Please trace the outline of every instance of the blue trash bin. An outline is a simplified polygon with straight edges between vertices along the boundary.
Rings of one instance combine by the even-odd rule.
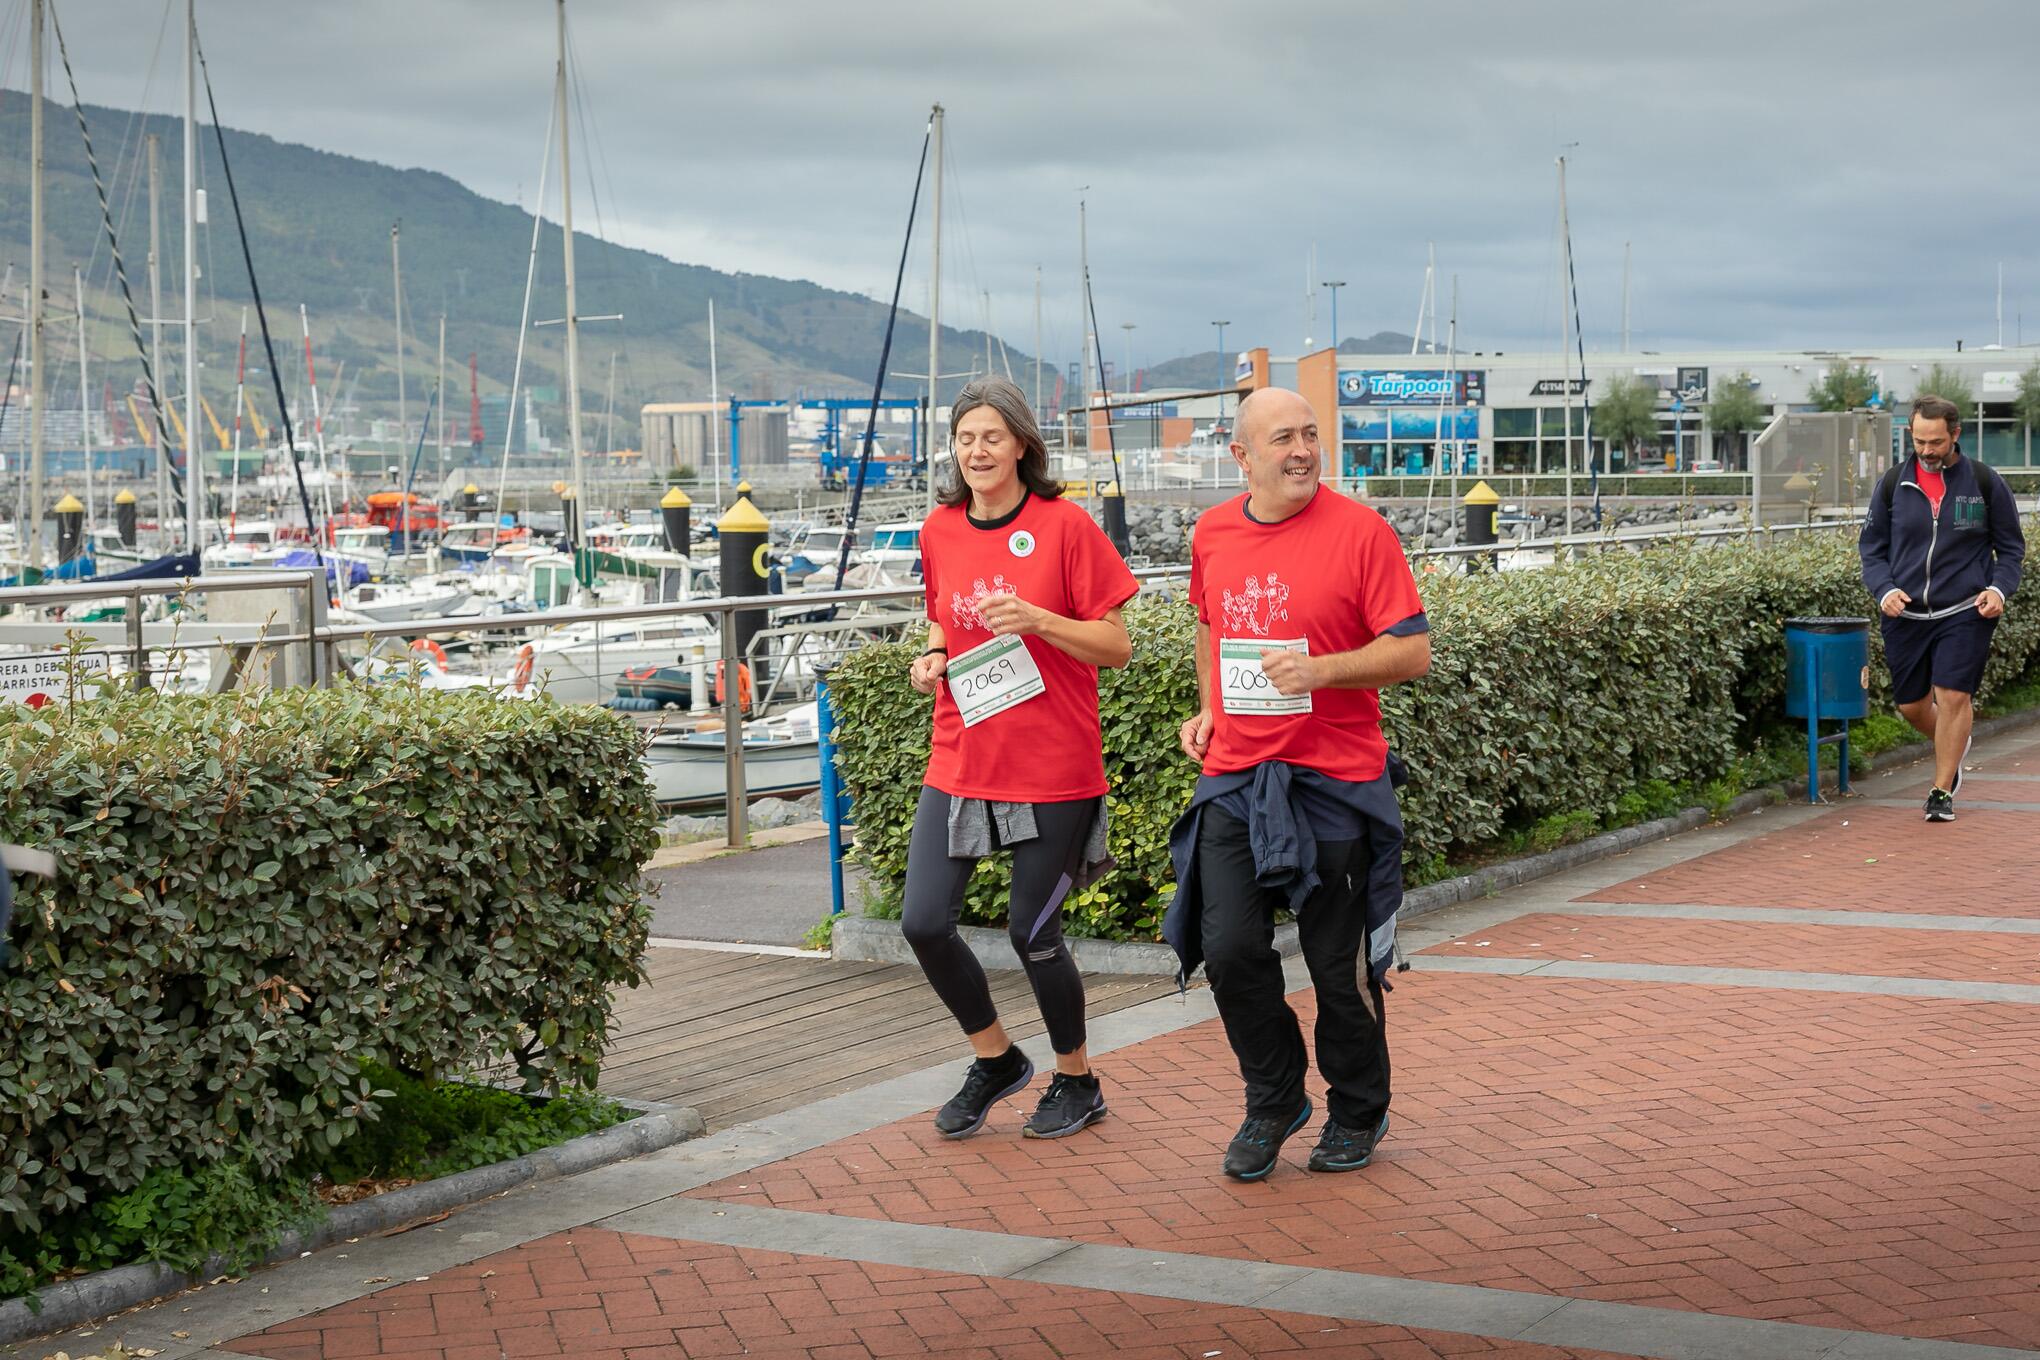
[[[1849,791],[1848,721],[1868,716],[1868,621],[1863,618],[1802,617],[1785,620],[1787,663],[1786,714],[1806,721],[1808,733],[1808,802],[1819,803],[1818,749],[1822,744],[1837,743],[1840,748],[1838,787],[1844,795]],[[1824,737],[1819,735],[1819,722],[1824,719],[1843,721],[1841,732]]]

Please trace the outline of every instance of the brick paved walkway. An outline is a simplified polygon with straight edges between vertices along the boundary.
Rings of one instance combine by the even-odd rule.
[[[2040,929],[2039,811],[2040,752],[2027,734],[1978,749],[1957,824],[1930,828],[1899,802],[1925,792],[1918,768],[1866,782],[1860,798],[1830,809],[1778,808],[1420,921],[1389,1008],[1397,1070],[1393,1128],[1371,1169],[1337,1177],[1303,1170],[1314,1121],[1266,1183],[1239,1185],[1217,1171],[1239,1112],[1240,1086],[1207,992],[1149,1003],[1098,1021],[1093,1043],[1113,1112],[1095,1131],[1046,1144],[1017,1137],[1028,1100],[1007,1102],[979,1137],[953,1144],[933,1135],[926,1113],[955,1085],[956,1063],[471,1210],[420,1232],[346,1248],[136,1316],[116,1330],[165,1357],[456,1360],[504,1357],[887,1356],[1622,1356],[1968,1360],[2040,1350]]]

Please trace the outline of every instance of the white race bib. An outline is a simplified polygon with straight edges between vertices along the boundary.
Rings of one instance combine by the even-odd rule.
[[[1282,695],[1263,671],[1261,654],[1264,650],[1280,650],[1309,655],[1308,639],[1220,639],[1218,660],[1223,711],[1233,714],[1287,714],[1312,712],[1312,699],[1309,693],[1292,696]]]
[[[1035,660],[1020,635],[1008,635],[980,644],[951,659],[944,675],[966,728],[1041,695],[1046,689]]]

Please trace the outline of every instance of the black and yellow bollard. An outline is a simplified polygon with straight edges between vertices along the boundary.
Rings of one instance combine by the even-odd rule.
[[[1464,514],[1461,544],[1471,547],[1491,547],[1498,542],[1497,516],[1500,497],[1485,481],[1481,479],[1463,497]],[[1494,552],[1468,554],[1466,570],[1470,573],[1484,570],[1493,571],[1498,566]]]
[[[461,509],[464,516],[472,520],[478,512],[479,506],[480,488],[475,484],[471,482],[463,487],[461,493]]]
[[[769,522],[749,499],[749,483],[740,484],[737,498],[716,524],[720,547],[720,592],[725,598],[768,594],[770,567]],[[725,634],[726,644],[723,659],[718,665],[718,675],[726,681],[732,674],[748,680],[751,668],[738,666],[748,654],[750,643],[766,622],[765,610],[744,610],[735,614],[733,632]],[[750,686],[740,685],[737,693],[745,693]]]
[[[1123,559],[1131,555],[1130,536],[1125,501],[1119,485],[1115,482],[1108,485],[1102,492],[1101,499],[1104,529],[1108,538]]]
[[[81,556],[84,548],[84,506],[74,495],[66,494],[55,507],[57,526],[57,560],[61,563],[71,562]]]
[[[665,540],[668,550],[688,555],[691,547],[691,500],[681,488],[674,486],[667,491],[660,503]]]
[[[116,524],[119,540],[124,548],[133,549],[137,546],[138,536],[137,513],[137,498],[131,490],[124,489],[115,497]]]

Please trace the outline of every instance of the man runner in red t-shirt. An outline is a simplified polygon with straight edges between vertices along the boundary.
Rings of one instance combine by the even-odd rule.
[[[1380,723],[1378,688],[1421,676],[1429,666],[1428,624],[1396,532],[1377,513],[1321,485],[1317,419],[1301,395],[1265,388],[1240,405],[1232,448],[1249,490],[1202,515],[1194,534],[1190,595],[1199,617],[1195,636],[1201,710],[1180,728],[1181,746],[1203,768],[1193,802],[1170,836],[1179,887],[1163,927],[1188,971],[1203,961],[1245,1083],[1247,1117],[1225,1153],[1224,1171],[1239,1180],[1258,1180],[1273,1170],[1280,1147],[1313,1113],[1304,1088],[1307,1058],[1298,1020],[1284,999],[1283,966],[1272,940],[1277,909],[1294,911],[1317,1002],[1316,1053],[1329,1089],[1329,1118],[1308,1163],[1313,1171],[1347,1171],[1366,1166],[1387,1127],[1389,1063],[1381,999],[1401,896],[1402,829]]]

